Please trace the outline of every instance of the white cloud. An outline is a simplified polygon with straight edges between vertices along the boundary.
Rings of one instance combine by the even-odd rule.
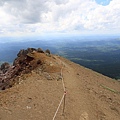
[[[98,32],[107,32],[111,34],[112,32],[116,33],[120,33],[119,31],[120,27],[120,1],[118,0],[112,0],[109,5],[105,6],[100,5],[95,2],[95,0],[34,0],[1,0],[0,3],[0,34],[4,35],[8,34],[9,36],[12,32],[13,35],[18,34],[22,34],[33,33],[38,34],[42,32],[71,32],[79,32],[77,33],[85,32],[89,33],[89,31],[93,31],[93,33]]]
[[[56,4],[59,4],[57,5],[61,4],[65,4],[69,2],[69,0],[54,0]]]
[[[41,12],[45,12],[47,10],[47,6],[45,6],[46,0],[34,0],[36,1],[32,0],[10,0],[12,1],[8,1],[4,3],[4,9],[7,13],[12,15],[16,17],[19,21],[20,22],[28,24],[31,23],[35,23],[40,21],[40,18]]]

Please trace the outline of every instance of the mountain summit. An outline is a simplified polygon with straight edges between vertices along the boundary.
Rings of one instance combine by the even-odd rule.
[[[0,95],[0,120],[120,120],[120,83],[110,78],[74,63],[64,58],[57,55],[52,55],[49,50],[44,51],[41,49],[28,48],[27,50],[22,50],[17,54],[17,58],[14,61],[12,66],[7,63],[2,64],[0,68],[0,90],[1,88]],[[60,101],[65,91],[66,98],[62,101]],[[65,89],[63,89],[63,84]]]

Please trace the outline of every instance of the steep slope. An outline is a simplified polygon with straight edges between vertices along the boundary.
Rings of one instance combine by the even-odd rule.
[[[52,55],[48,56],[48,55],[36,52],[34,55],[37,59],[37,61],[40,57],[44,64],[42,67],[40,66],[37,67],[29,73],[20,75],[18,84],[14,85],[13,87],[0,92],[0,120],[52,120],[64,92],[63,89],[62,78],[63,76],[64,83],[67,91],[65,103],[65,111],[63,115],[63,101],[54,120],[120,120],[120,83],[114,80],[93,71],[89,69],[85,68],[66,59],[58,56]],[[61,68],[62,70],[62,77],[61,74]]]

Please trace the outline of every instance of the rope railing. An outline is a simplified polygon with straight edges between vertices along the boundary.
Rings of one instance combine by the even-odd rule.
[[[66,90],[64,82],[62,70],[63,68],[62,66],[61,73],[62,79],[63,89],[65,93],[66,91]]]
[[[61,105],[63,100],[65,96],[65,93],[64,93],[59,104],[57,109],[54,115],[53,120],[55,120],[55,118]]]
[[[65,108],[65,104],[66,92],[67,94],[66,90],[63,77],[63,71],[62,73],[63,69],[63,68],[62,66],[61,71],[62,82],[64,93],[61,99],[56,111],[52,120],[55,120],[55,118],[61,105],[63,100],[64,100],[63,107],[63,115],[64,113]]]

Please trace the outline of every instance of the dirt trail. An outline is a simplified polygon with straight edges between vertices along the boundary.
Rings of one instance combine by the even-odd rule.
[[[91,111],[92,105],[88,103],[90,102],[88,98],[88,96],[83,90],[83,86],[82,88],[83,84],[79,81],[81,80],[77,77],[77,74],[74,69],[71,65],[64,63],[63,63],[65,67],[64,67],[63,71],[63,75],[65,86],[67,91],[66,102],[65,117],[62,119],[65,120],[63,119],[70,120],[91,120],[97,118],[93,116],[95,116],[95,114],[92,114],[91,116]]]
[[[120,98],[120,94],[116,94],[111,92],[104,89],[99,85],[103,84],[109,86],[112,88],[117,89],[119,92],[120,90],[119,83],[111,79],[94,72],[88,69],[82,67],[78,65],[65,60],[66,59],[62,59],[60,60],[65,61],[63,65],[67,67],[64,67],[63,74],[64,79],[66,88],[67,89],[66,106],[66,115],[64,119],[69,120],[119,120],[120,118],[120,113],[119,115],[120,109],[120,101],[119,103]],[[112,116],[111,114],[112,112]]]
[[[63,103],[61,106],[59,110],[55,119],[56,120],[120,120],[120,94],[115,93],[102,87],[101,85],[107,86],[108,87],[117,91],[120,91],[120,83],[102,75],[74,63],[58,56],[54,56],[54,62],[59,65],[63,66],[63,77],[65,85],[67,91],[66,100],[65,111],[64,115],[62,114],[63,108]],[[45,76],[40,72],[38,72],[38,69],[31,73],[21,78],[22,80],[19,84],[14,86],[14,87],[2,92],[0,92],[0,120],[52,120],[59,103],[64,92],[63,89],[62,82],[63,81],[54,79],[52,80],[47,80]],[[58,73],[54,73],[55,75],[60,74],[60,72]],[[49,73],[49,75],[52,75],[52,73]],[[50,63],[52,60],[51,58]]]

